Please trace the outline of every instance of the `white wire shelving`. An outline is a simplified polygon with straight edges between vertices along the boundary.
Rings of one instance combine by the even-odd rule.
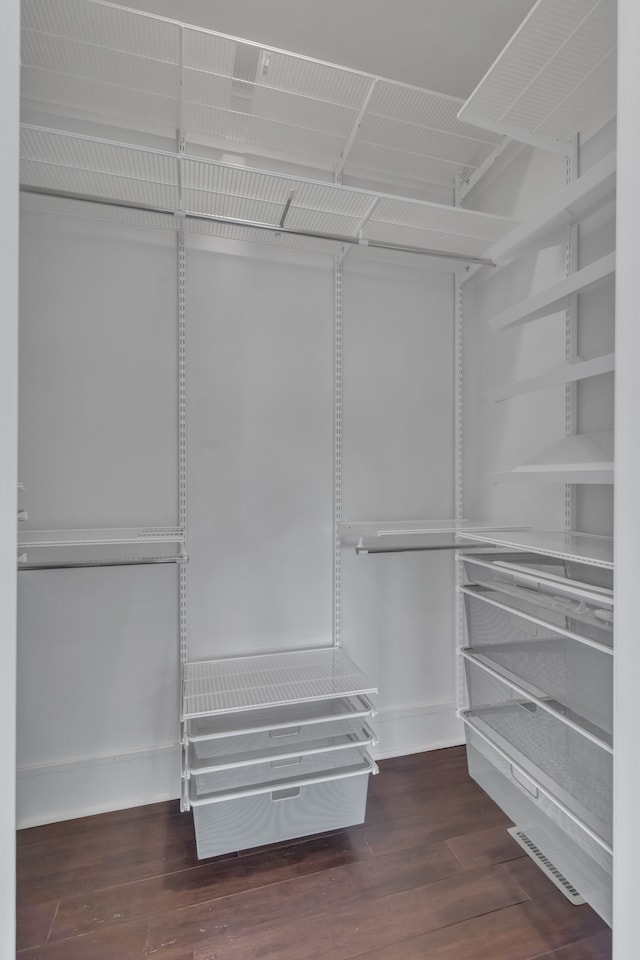
[[[458,114],[459,118],[524,142],[567,153],[571,139],[577,134],[601,125],[616,114],[617,30],[617,0],[576,0],[561,4],[554,0],[538,0],[523,23],[473,92]]]
[[[346,545],[355,545],[357,554],[394,553],[448,549],[463,549],[465,532],[512,529],[524,529],[513,525],[503,525],[467,520],[444,519],[435,521],[414,520],[400,521],[342,521],[338,528],[342,541]]]
[[[29,571],[117,566],[131,566],[187,562],[184,531],[178,527],[160,527],[47,530],[24,530],[21,524],[18,537],[18,571]]]
[[[174,136],[179,127],[187,144],[206,144],[228,153],[261,155],[270,159],[284,158],[345,176],[357,176],[384,182],[399,181],[450,186],[479,170],[503,143],[503,137],[456,118],[463,100],[276,49],[97,0],[23,0],[22,96],[25,113],[43,112],[120,126],[130,130],[132,139],[144,132]]]
[[[331,251],[344,244],[378,247],[491,263],[483,254],[486,249],[515,224],[509,218],[335,184],[261,170],[35,126],[22,125],[21,182],[24,189],[138,209],[145,213],[144,225],[153,225],[146,217],[180,213],[204,225],[206,233],[215,222],[222,229],[259,231],[333,244]]]
[[[195,718],[302,703],[376,693],[378,689],[346,655],[341,648],[328,647],[319,649],[187,663],[184,668],[183,720],[190,720]]]
[[[468,533],[469,539],[494,545],[517,551],[534,553],[570,562],[590,565],[606,569],[613,570],[613,538],[598,536],[578,532],[556,531],[539,531],[530,529],[523,531],[511,531],[479,533]]]

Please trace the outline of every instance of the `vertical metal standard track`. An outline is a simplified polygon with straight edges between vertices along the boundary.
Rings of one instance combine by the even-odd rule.
[[[332,629],[334,646],[341,647],[342,637],[342,589],[341,566],[341,540],[339,530],[339,523],[342,517],[342,422],[343,376],[342,311],[342,295],[343,269],[341,260],[336,256],[334,268],[334,439],[333,522],[333,620]]]
[[[454,276],[454,519],[459,520],[464,519],[464,289],[460,273],[456,272]],[[461,649],[465,644],[465,619],[464,598],[457,588],[462,584],[464,571],[462,562],[456,553],[455,558],[455,608],[454,615],[456,651]],[[462,657],[457,653],[456,688],[456,697],[458,710],[466,709],[467,704],[464,663]],[[455,197],[455,206],[461,206],[460,184],[456,182]]]
[[[578,294],[573,294],[566,312],[565,327],[565,361],[574,362],[578,356]],[[565,435],[575,434],[577,430],[577,400],[578,384],[576,382],[565,385]],[[567,277],[578,269],[578,252],[579,226],[575,223],[570,230],[569,240],[565,246],[565,270]],[[572,530],[576,528],[576,489],[574,485],[565,484],[564,520],[565,530]],[[579,136],[573,139],[566,163],[566,181],[568,185],[579,176]]]
[[[178,331],[177,351],[178,355],[178,523],[183,532],[185,553],[187,550],[187,397],[186,312],[186,247],[183,227],[184,219],[182,160],[186,147],[183,129],[183,77],[185,30],[181,26],[180,37],[180,60],[177,132],[178,168],[178,222],[181,228],[177,231]],[[180,678],[179,705],[181,718],[183,709],[184,667],[188,657],[188,625],[187,621],[188,587],[187,564],[181,564],[179,570],[178,604],[179,608],[179,634]],[[181,811],[189,810],[188,783],[185,774],[188,762],[187,743],[185,724],[181,719],[180,730],[182,758],[181,797]]]

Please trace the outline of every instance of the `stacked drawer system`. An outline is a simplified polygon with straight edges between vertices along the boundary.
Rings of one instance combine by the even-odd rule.
[[[364,821],[369,774],[378,772],[367,750],[377,742],[367,720],[376,714],[369,696],[377,692],[369,679],[337,648],[327,648],[185,664],[184,671],[183,724],[183,808],[193,807],[198,856],[202,858],[348,826]]]
[[[461,651],[466,671],[468,707],[462,714],[466,726],[470,773],[515,822],[529,840],[606,920],[611,923],[612,821],[613,596],[610,572],[539,555],[464,556],[466,583],[461,589],[465,597],[468,645]]]

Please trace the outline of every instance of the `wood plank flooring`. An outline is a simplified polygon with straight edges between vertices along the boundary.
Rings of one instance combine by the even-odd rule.
[[[176,801],[20,831],[18,838],[18,959],[30,960],[351,960],[611,960],[611,931],[588,906],[571,906],[505,832],[510,821],[468,777],[463,746],[380,762],[381,775],[371,779],[366,823],[332,834],[203,861],[196,858],[191,815],[179,813]]]

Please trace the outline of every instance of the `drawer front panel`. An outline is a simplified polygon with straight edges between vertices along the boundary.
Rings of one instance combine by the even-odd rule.
[[[612,907],[612,858],[551,800],[535,788],[531,781],[524,778],[478,734],[467,726],[466,731],[470,775],[541,850],[561,873],[566,877],[607,923],[611,923]]]
[[[514,764],[546,789],[607,843],[611,843],[612,823],[612,755],[545,710],[517,694],[504,683],[467,660],[466,666],[470,707],[468,714],[474,725],[513,760]]]
[[[365,818],[368,776],[364,775],[294,788],[283,787],[273,792],[193,808],[198,857],[203,858],[326,831],[339,829],[363,822]]]

